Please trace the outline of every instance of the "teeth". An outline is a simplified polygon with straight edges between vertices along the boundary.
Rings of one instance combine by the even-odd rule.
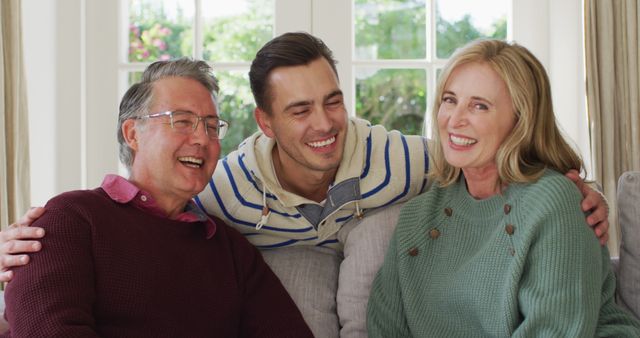
[[[186,156],[184,157],[179,157],[178,160],[186,165],[193,167],[200,167],[203,163],[204,161],[202,160],[204,159]]]
[[[336,138],[334,137],[336,136],[332,137],[323,141],[313,142],[312,142],[306,144],[308,145],[315,148],[323,147],[331,144],[335,142]]]
[[[453,144],[461,146],[466,146],[471,145],[477,143],[477,140],[473,139],[466,138],[450,135],[450,139]]]

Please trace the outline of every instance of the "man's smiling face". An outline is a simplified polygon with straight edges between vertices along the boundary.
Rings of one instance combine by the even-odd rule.
[[[272,100],[270,113],[262,112],[263,122],[261,126],[267,136],[276,139],[278,156],[282,164],[290,170],[299,170],[303,172],[329,172],[337,170],[342,158],[347,129],[348,115],[344,105],[343,94],[339,87],[338,78],[329,64],[324,58],[319,58],[306,65],[276,68],[269,75],[269,92]]]
[[[204,122],[200,122],[194,132],[189,134],[182,134],[173,130],[167,116],[136,122],[141,124],[136,132],[135,156],[132,168],[132,177],[146,186],[152,186],[158,191],[165,195],[188,199],[202,191],[210,179],[215,168],[220,151],[219,140],[209,138],[205,132]],[[178,77],[170,77],[154,82],[152,101],[150,109],[151,113],[167,111],[188,111],[200,116],[217,116],[217,110],[211,95],[203,85],[193,79]]]

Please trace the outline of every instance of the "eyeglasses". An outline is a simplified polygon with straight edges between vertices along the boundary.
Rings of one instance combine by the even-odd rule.
[[[208,135],[209,139],[223,139],[229,127],[229,123],[220,119],[216,116],[199,116],[193,112],[181,111],[169,111],[165,112],[133,117],[133,119],[148,119],[169,116],[169,124],[174,131],[183,134],[193,134],[197,128],[200,121],[202,120],[205,126],[205,133]]]

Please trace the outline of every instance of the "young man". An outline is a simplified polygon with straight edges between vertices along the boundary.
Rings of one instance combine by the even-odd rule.
[[[305,33],[288,33],[270,41],[258,53],[251,66],[250,75],[251,86],[256,103],[255,118],[261,130],[243,142],[238,149],[221,160],[220,167],[214,174],[212,183],[195,199],[203,208],[223,218],[244,234],[253,244],[262,249],[298,245],[314,245],[340,248],[336,235],[342,226],[355,217],[362,217],[366,210],[405,201],[421,192],[425,186],[428,163],[426,144],[421,136],[405,136],[396,131],[388,132],[381,126],[372,126],[366,121],[348,117],[331,52],[321,40]]]

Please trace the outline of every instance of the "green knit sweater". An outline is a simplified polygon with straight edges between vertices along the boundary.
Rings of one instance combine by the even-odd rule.
[[[591,337],[596,336],[640,337],[640,323],[614,304],[615,278],[610,268],[608,251],[599,245],[580,208],[581,196],[574,184],[557,172],[547,171],[535,184],[511,184],[504,193],[482,200],[476,200],[468,194],[464,180],[444,188],[433,186],[431,190],[411,200],[403,208],[383,265],[374,282],[368,306],[368,323],[369,337],[468,337],[483,336],[506,337]]]

